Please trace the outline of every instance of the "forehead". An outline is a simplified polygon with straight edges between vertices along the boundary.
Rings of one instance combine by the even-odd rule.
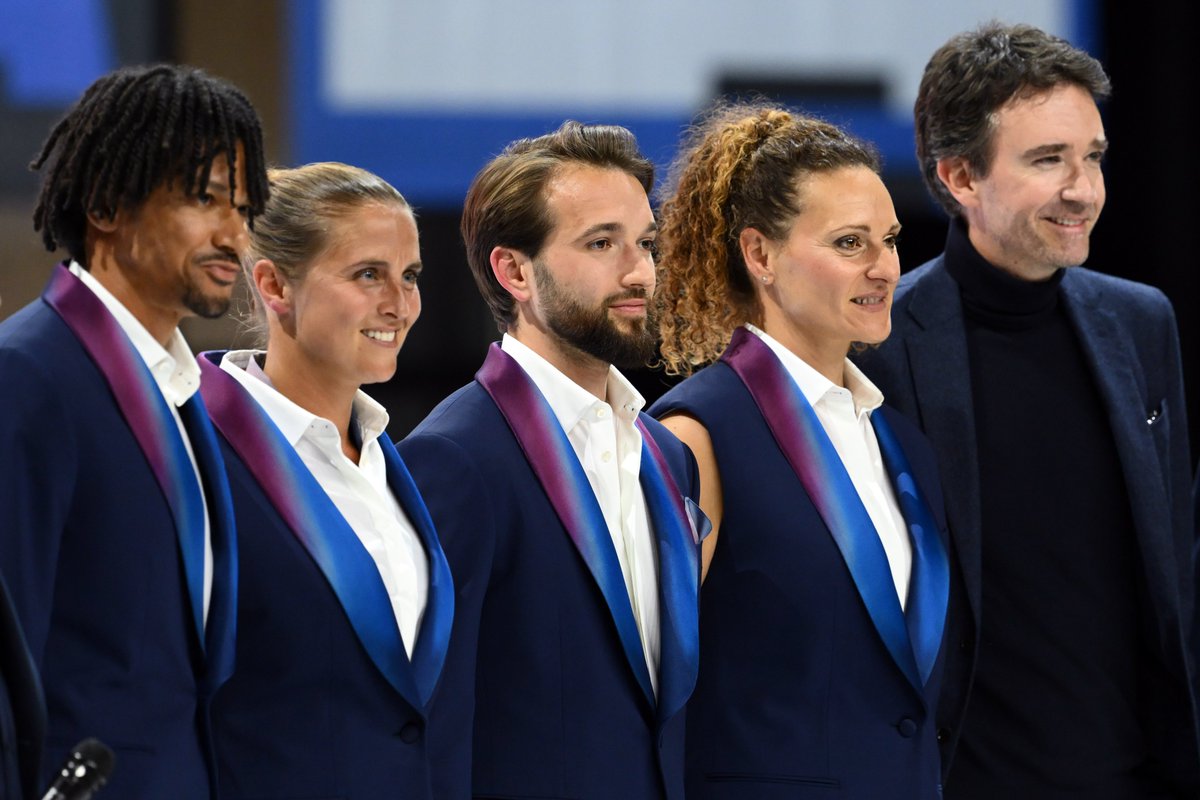
[[[816,227],[835,227],[843,225],[874,225],[890,226],[896,223],[895,210],[889,193],[879,176],[869,168],[862,166],[853,166],[815,173],[803,178],[799,186],[801,211],[796,223]]]
[[[1063,84],[1026,97],[1019,97],[1002,106],[993,116],[996,147],[1009,146],[1024,149],[1055,144],[1081,146],[1104,140],[1103,122],[1094,99],[1085,88],[1072,84]]]
[[[653,217],[645,190],[636,178],[620,169],[578,164],[570,164],[559,169],[546,184],[546,208],[553,223],[552,236],[569,235],[585,230],[597,224],[620,224],[640,231],[653,224]]]

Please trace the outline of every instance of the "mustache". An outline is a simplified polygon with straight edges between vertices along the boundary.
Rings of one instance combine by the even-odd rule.
[[[649,294],[645,288],[641,287],[635,287],[623,292],[617,293],[606,297],[604,301],[605,305],[628,300],[649,300]]]
[[[196,264],[215,261],[225,261],[236,267],[241,267],[241,260],[238,253],[231,248],[225,247],[218,247],[214,249],[198,255],[193,259]]]

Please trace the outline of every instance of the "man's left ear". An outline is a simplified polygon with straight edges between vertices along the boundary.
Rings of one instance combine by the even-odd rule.
[[[527,302],[532,298],[532,261],[522,252],[512,248],[497,246],[492,251],[489,258],[493,274],[501,286],[512,295],[517,304]]]
[[[86,216],[88,226],[95,229],[98,232],[107,234],[115,231],[120,224],[121,217],[124,213],[122,209],[118,209],[111,219],[96,212],[89,211]]]

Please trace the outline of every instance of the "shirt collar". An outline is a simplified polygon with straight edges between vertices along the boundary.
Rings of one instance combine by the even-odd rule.
[[[566,376],[549,362],[526,345],[506,333],[501,341],[501,348],[521,366],[547,401],[564,431],[571,431],[584,415],[598,404],[611,405],[617,416],[632,423],[645,404],[644,398],[614,366],[610,365],[606,385],[606,402],[600,400]]]
[[[761,339],[779,359],[810,405],[815,405],[831,391],[843,390],[802,359],[764,331],[751,324],[745,324],[746,328]],[[883,394],[851,360],[845,358],[843,375],[846,385],[844,390],[850,393],[857,414],[868,413],[878,408],[883,403]]]
[[[269,378],[259,365],[257,356],[266,354],[260,350],[240,350],[227,352],[222,359],[221,368],[234,377],[250,393],[280,430],[287,441],[294,447],[311,428],[314,422],[329,422],[303,408],[274,388]],[[358,389],[353,402],[353,422],[358,425],[363,445],[376,439],[384,432],[390,419],[384,407],[364,392]]]
[[[200,371],[190,349],[178,328],[174,330],[165,348],[161,345],[124,305],[93,275],[73,260],[68,267],[96,296],[101,301],[130,341],[149,370],[160,390],[175,406],[184,405],[198,389],[200,384]]]

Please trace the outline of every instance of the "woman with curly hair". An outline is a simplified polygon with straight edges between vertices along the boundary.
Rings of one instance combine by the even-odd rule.
[[[890,304],[899,273],[896,215],[873,151],[831,124],[775,107],[720,106],[699,123],[674,165],[660,224],[660,292],[663,361],[669,373],[691,375],[659,400],[651,411],[693,449],[701,470],[701,504],[714,525],[703,546],[705,577],[701,603],[701,666],[688,714],[687,775],[689,798],[840,798],[930,800],[941,795],[935,711],[949,579],[941,492],[931,450],[914,426],[882,405],[882,395],[846,357],[853,345],[882,342],[890,330]]]

